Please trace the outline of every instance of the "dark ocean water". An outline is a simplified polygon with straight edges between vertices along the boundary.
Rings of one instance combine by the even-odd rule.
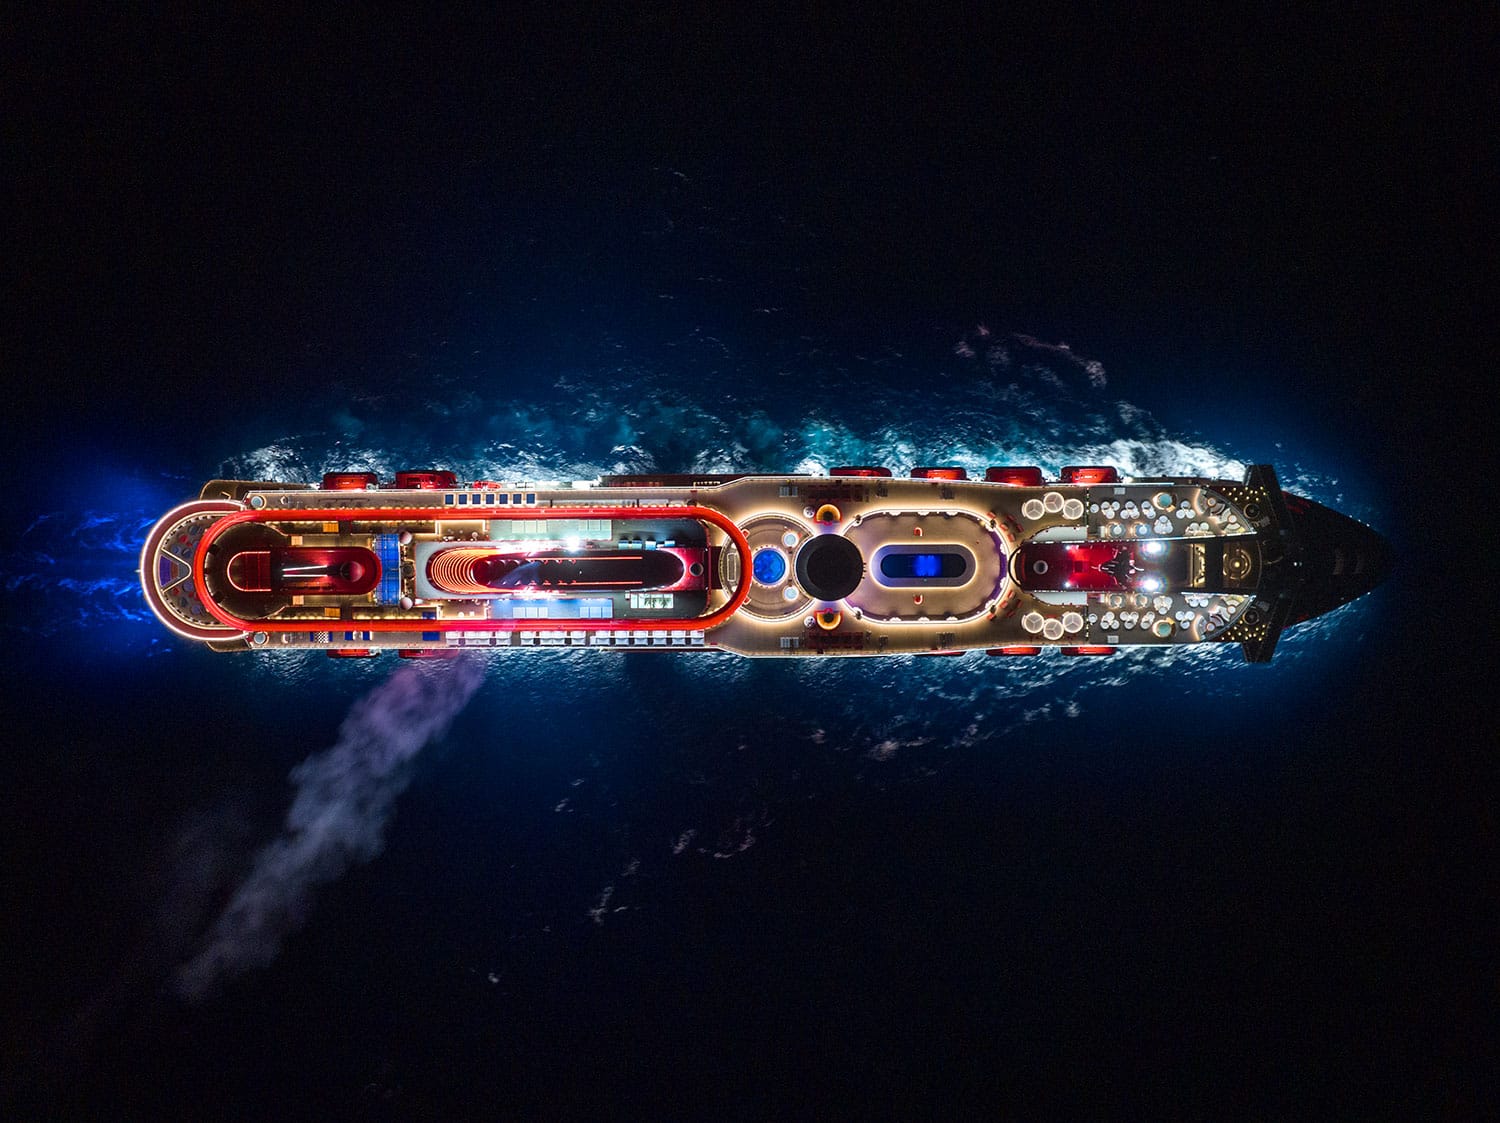
[[[1118,70],[1082,64],[1065,83],[1035,58],[1014,87],[973,56],[883,76],[859,98],[844,83],[865,70],[839,42],[792,53],[785,89],[756,70],[734,98],[676,84],[739,56],[678,45],[636,98],[632,54],[568,34],[492,73],[481,53],[452,62],[435,38],[360,40],[369,53],[298,79],[214,36],[196,67],[93,46],[131,95],[97,101],[103,125],[85,129],[74,96],[99,85],[78,62],[27,71],[39,121],[21,191],[34,216],[10,447],[25,478],[1,562],[0,666],[10,747],[0,763],[0,916],[11,969],[0,1027],[6,1099],[19,1117],[351,1115],[395,1117],[660,1113],[749,1117],[870,1101],[900,1115],[992,1106],[1105,1114],[1319,1115],[1356,1105],[1459,1114],[1487,1103],[1494,901],[1477,890],[1493,861],[1491,705],[1457,638],[1473,634],[1471,570],[1410,515],[1454,502],[1432,484],[1476,454],[1485,382],[1432,336],[1451,294],[1464,180],[1447,210],[1407,158],[1443,127],[1354,97],[1372,69],[1414,91],[1429,78],[1353,49],[1330,89],[1305,75],[1220,117],[1208,63],[1177,59],[1191,82],[1116,99]],[[219,658],[174,638],[145,611],[134,574],[141,539],[156,517],[214,476],[314,480],[326,470],[440,467],[471,478],[583,479],[624,471],[816,471],[837,464],[1117,463],[1126,473],[1236,475],[1270,461],[1288,488],[1371,523],[1396,545],[1397,574],[1373,595],[1286,635],[1269,667],[1222,649],[1092,660],[889,659],[790,665],[713,656],[541,652],[488,660],[472,695],[429,670],[301,656]],[[429,739],[344,724],[395,689],[453,701]],[[307,865],[277,843],[297,806],[333,840]],[[239,956],[202,988],[183,985],[207,948]],[[1288,107],[1335,105],[1312,124]],[[924,100],[900,74],[934,78]]]

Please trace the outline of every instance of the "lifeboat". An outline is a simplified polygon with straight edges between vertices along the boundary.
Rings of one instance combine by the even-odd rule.
[[[457,480],[454,472],[435,470],[404,470],[396,474],[393,486],[394,490],[440,490],[456,488]]]
[[[1001,466],[987,468],[985,475],[986,482],[1004,484],[1012,486],[1039,487],[1044,485],[1045,479],[1039,466]]]
[[[1075,484],[1105,484],[1118,482],[1120,478],[1119,470],[1110,466],[1065,466],[1060,473],[1061,482]]]
[[[322,489],[326,491],[360,491],[378,487],[378,478],[375,473],[346,471],[325,473],[322,479]]]

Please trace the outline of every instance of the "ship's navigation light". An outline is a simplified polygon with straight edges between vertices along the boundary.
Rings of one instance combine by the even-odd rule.
[[[1146,576],[1139,582],[1139,587],[1148,592],[1158,592],[1162,587],[1162,581],[1158,578],[1154,576]]]
[[[1147,541],[1142,548],[1142,553],[1149,556],[1157,556],[1161,554],[1165,551],[1165,544],[1159,541]]]
[[[578,535],[569,535],[564,538],[565,548],[569,551],[576,552],[582,547],[582,538]]]

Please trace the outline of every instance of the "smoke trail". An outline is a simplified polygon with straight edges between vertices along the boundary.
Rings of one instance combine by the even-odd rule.
[[[442,736],[483,680],[484,670],[478,661],[463,659],[444,665],[407,665],[354,705],[343,723],[334,747],[301,763],[290,774],[297,791],[281,834],[258,853],[252,868],[208,933],[206,946],[177,972],[176,990],[193,1002],[212,994],[222,982],[273,960],[284,938],[304,922],[315,888],[339,877],[349,866],[371,860],[382,848],[384,828],[395,800],[410,780],[409,762],[429,742]]]

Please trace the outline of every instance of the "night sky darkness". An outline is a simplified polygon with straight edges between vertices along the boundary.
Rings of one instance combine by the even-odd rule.
[[[710,1114],[746,1119],[868,1105],[887,1113],[1469,1117],[1496,1110],[1495,716],[1490,676],[1494,334],[1494,17],[1239,22],[817,19],[672,11],[624,20],[544,6],[468,22],[267,24],[261,15],[143,22],[79,9],[44,23],[9,14],[0,41],[8,541],[0,555],[4,751],[0,753],[0,1110],[9,1118]],[[224,472],[306,480],[341,467],[567,478],[619,470],[805,470],[837,464],[1120,462],[1128,471],[1237,471],[1271,461],[1289,486],[1373,524],[1396,545],[1398,571],[1376,594],[1286,638],[1270,667],[1244,666],[1233,651],[1003,667],[978,657],[805,667],[709,658],[543,655],[435,668],[212,656],[170,636],[144,610],[133,570],[153,518]]]

